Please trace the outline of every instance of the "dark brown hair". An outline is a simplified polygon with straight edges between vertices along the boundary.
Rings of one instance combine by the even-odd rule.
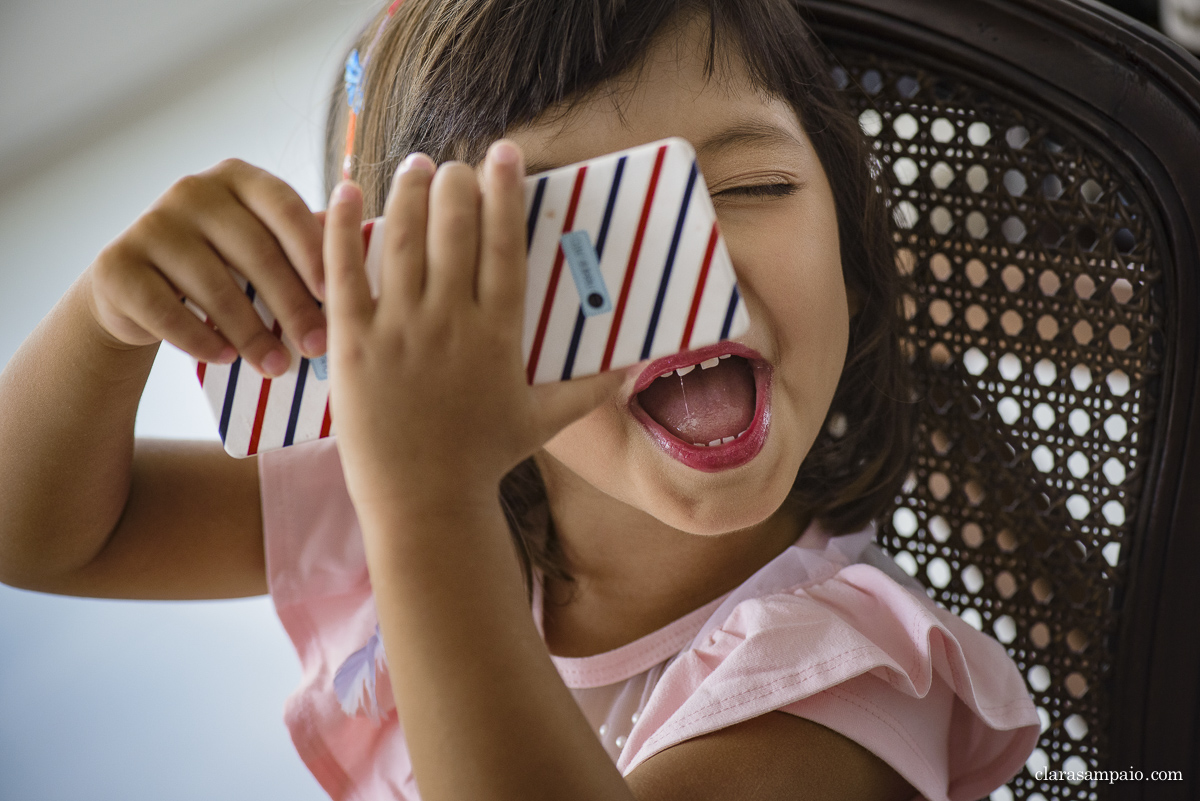
[[[856,531],[888,510],[906,473],[913,435],[912,407],[899,340],[898,278],[880,176],[855,118],[846,110],[830,77],[830,65],[792,0],[406,0],[382,33],[364,76],[365,107],[358,120],[351,175],[363,186],[368,216],[381,214],[392,173],[406,154],[420,150],[439,162],[455,159],[478,164],[490,144],[512,126],[530,123],[552,107],[560,110],[641,65],[648,50],[670,23],[706,13],[710,23],[706,71],[713,78],[725,57],[742,57],[756,85],[793,105],[828,175],[836,205],[844,278],[856,306],[845,367],[831,407],[829,420],[804,461],[786,502],[837,534]],[[513,470],[502,483],[501,495],[528,580],[531,566],[557,578],[569,579],[546,510],[544,486],[532,458]],[[346,127],[346,96],[340,77],[331,102],[327,131],[326,183],[330,189],[340,177]],[[381,11],[354,46],[362,53],[385,18]]]

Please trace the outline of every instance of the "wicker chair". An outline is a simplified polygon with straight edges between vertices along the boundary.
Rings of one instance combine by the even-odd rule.
[[[1200,796],[1200,332],[1200,62],[1149,29],[1091,0],[800,0],[839,64],[834,75],[855,104],[888,183],[901,271],[907,276],[908,349],[919,375],[920,439],[918,459],[880,544],[943,605],[1004,642],[1026,677],[1043,722],[1043,736],[1026,769],[993,799],[1188,799]],[[1038,782],[1032,773],[1042,764],[1053,770],[1142,769],[1148,780],[1113,783]],[[1183,771],[1183,781],[1149,782],[1156,769]]]

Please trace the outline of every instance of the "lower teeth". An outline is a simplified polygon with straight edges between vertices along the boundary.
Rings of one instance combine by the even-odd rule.
[[[738,434],[719,439],[714,440],[706,444],[698,442],[692,443],[695,447],[712,447],[729,443],[741,437],[747,431],[743,431]]]

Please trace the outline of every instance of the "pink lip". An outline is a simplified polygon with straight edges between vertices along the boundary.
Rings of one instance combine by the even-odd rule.
[[[630,411],[658,446],[671,457],[689,467],[704,472],[718,472],[744,465],[756,457],[764,446],[771,419],[771,398],[772,368],[757,351],[734,342],[726,341],[700,349],[685,352],[654,361],[639,375],[629,402]],[[753,419],[746,433],[730,443],[710,447],[698,446],[680,440],[651,418],[637,402],[637,395],[660,376],[673,370],[725,354],[735,355],[747,359],[752,366],[756,392],[756,406]]]

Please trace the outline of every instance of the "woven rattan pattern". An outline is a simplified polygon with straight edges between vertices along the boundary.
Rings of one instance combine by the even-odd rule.
[[[1105,784],[1035,781],[1036,770],[1126,769],[1106,760],[1107,697],[1130,538],[1152,435],[1162,320],[1156,236],[1136,185],[1120,176],[1111,156],[1052,120],[1052,111],[1027,102],[1006,100],[959,77],[890,62],[877,55],[842,50],[834,76],[857,109],[861,126],[874,143],[879,168],[888,184],[900,270],[906,277],[907,350],[918,372],[919,444],[913,471],[879,540],[905,571],[921,580],[938,602],[1006,645],[1034,696],[1043,730],[1038,747],[1022,772],[992,799],[1103,799]]]

